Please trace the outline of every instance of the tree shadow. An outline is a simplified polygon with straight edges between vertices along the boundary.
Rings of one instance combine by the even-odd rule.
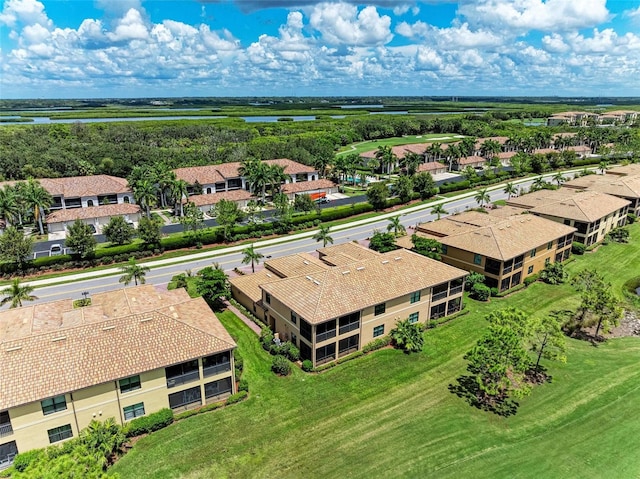
[[[473,376],[466,376],[464,375],[457,378],[457,384],[450,384],[448,387],[449,391],[468,402],[471,406],[484,411],[490,412],[503,417],[508,417],[516,414],[519,404],[515,401],[507,396],[488,396],[481,392],[479,387]]]
[[[536,370],[535,366],[525,372],[525,379],[527,383],[534,385],[539,385],[545,383],[551,383],[553,379],[551,375],[547,373],[547,368],[541,365],[540,364]]]

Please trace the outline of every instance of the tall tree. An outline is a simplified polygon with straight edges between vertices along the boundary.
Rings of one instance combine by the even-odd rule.
[[[251,264],[252,272],[255,273],[255,264],[259,264],[264,255],[255,250],[253,243],[249,247],[245,248],[242,252],[243,253],[242,264]]]
[[[10,308],[23,307],[23,301],[33,301],[39,298],[31,294],[35,289],[32,285],[21,284],[19,279],[15,278],[8,287],[2,290],[1,292],[4,297],[0,302],[0,306],[4,306],[5,304],[10,303]]]
[[[23,269],[26,262],[31,256],[33,249],[33,237],[24,235],[24,233],[13,226],[10,226],[5,229],[4,233],[0,235],[0,258],[3,261],[16,264],[19,270]]]
[[[189,202],[184,209],[184,215],[179,219],[183,227],[185,234],[190,234],[197,240],[199,240],[201,231],[204,226],[204,214],[193,202]]]
[[[413,188],[420,196],[420,200],[425,200],[432,197],[437,194],[438,190],[433,179],[432,175],[428,172],[420,172],[413,177]]]
[[[162,234],[162,223],[160,219],[142,217],[138,223],[137,234],[138,238],[142,240],[147,245],[158,245],[160,242]]]
[[[270,170],[268,164],[260,160],[253,158],[248,158],[240,164],[239,173],[242,177],[244,177],[249,186],[250,191],[255,194],[259,193],[263,204],[264,204],[266,196],[266,189],[269,184],[270,178]]]
[[[96,240],[89,225],[78,219],[73,224],[68,227],[67,234],[65,241],[65,245],[73,251],[75,255],[84,258],[92,254],[96,246]]]
[[[19,208],[18,204],[17,195],[15,188],[9,185],[6,185],[2,188],[0,188],[0,218],[4,220],[6,224],[14,224],[17,217]]]
[[[385,170],[389,178],[393,167],[397,162],[397,157],[390,146],[386,145],[380,145],[375,153],[375,157],[379,162],[383,170]]]
[[[204,297],[211,305],[217,309],[221,307],[223,298],[228,298],[230,295],[230,288],[227,274],[221,269],[209,266],[199,271],[197,275],[196,289],[198,293]]]
[[[545,315],[533,321],[530,327],[530,335],[529,344],[530,350],[534,352],[536,356],[536,362],[534,368],[537,372],[540,368],[540,362],[542,358],[555,361],[566,362],[566,343],[565,336],[562,330],[562,321],[560,317],[556,315]]]
[[[319,225],[319,229],[316,233],[312,238],[318,242],[323,242],[323,249],[329,243],[333,244],[334,240],[330,235],[330,227],[327,225]]]
[[[413,189],[413,182],[412,178],[408,176],[403,175],[398,177],[394,186],[394,191],[397,195],[402,203],[407,203],[412,199]]]
[[[48,210],[52,203],[53,199],[46,189],[45,189],[36,181],[31,178],[28,182],[24,191],[24,197],[27,204],[33,211],[34,215],[34,219],[37,223],[39,228],[40,234],[44,236],[43,217],[46,210]]]
[[[272,196],[274,196],[281,191],[281,185],[292,178],[287,174],[284,167],[277,164],[273,164],[269,165],[268,174],[269,182]]]
[[[120,277],[119,282],[124,283],[125,286],[129,285],[133,280],[136,287],[139,283],[144,285],[146,281],[145,277],[146,273],[150,271],[149,267],[138,265],[134,257],[130,257],[127,264],[120,267],[120,271],[124,274]]]
[[[511,182],[507,182],[503,190],[504,193],[508,195],[508,196],[509,201],[512,197],[512,196],[518,193],[518,188]]]
[[[183,200],[188,198],[188,185],[186,181],[181,179],[177,179],[170,183],[170,196],[174,204],[174,212],[176,208],[176,206],[179,211],[180,217],[184,217],[184,204]]]
[[[225,241],[229,241],[231,229],[239,222],[243,219],[244,215],[236,203],[233,201],[223,199],[218,202],[216,209],[216,221],[223,229],[223,234]]]
[[[103,229],[103,233],[108,241],[114,244],[121,245],[130,243],[135,233],[134,227],[127,222],[125,220],[122,216],[112,216],[108,224]]]
[[[133,184],[133,190],[136,203],[141,205],[144,207],[147,218],[151,218],[151,208],[157,204],[157,189],[155,183],[150,179],[142,179]]]
[[[375,210],[380,210],[384,208],[387,203],[387,199],[389,195],[389,191],[387,187],[383,182],[377,182],[368,187],[366,194],[368,202],[372,205]]]

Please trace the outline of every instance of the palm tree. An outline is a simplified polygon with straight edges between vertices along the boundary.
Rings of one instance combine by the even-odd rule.
[[[433,214],[437,215],[437,220],[441,220],[441,215],[446,214],[448,213],[442,204],[437,204],[439,205],[435,205],[432,209],[430,213]]]
[[[533,190],[537,190],[544,189],[547,185],[547,183],[541,175],[534,180],[532,184],[532,188]]]
[[[268,183],[270,184],[271,194],[273,196],[280,192],[281,184],[291,179],[290,175],[286,174],[283,166],[277,164],[268,165]]]
[[[318,232],[311,238],[318,242],[322,241],[324,247],[326,247],[327,243],[333,244],[334,240],[329,234],[330,232],[330,227],[327,225],[320,225]]]
[[[607,169],[608,169],[608,162],[606,161],[601,161],[599,164],[598,169],[603,175],[605,174]]]
[[[3,188],[0,188],[0,218],[5,220],[6,223],[13,223],[19,212],[18,202],[16,190],[12,186],[8,185]]]
[[[426,149],[426,153],[432,157],[433,161],[438,161],[440,158],[442,154],[442,150],[441,143],[436,142],[432,144]]]
[[[119,282],[124,283],[126,287],[133,280],[136,287],[138,283],[142,284],[146,283],[145,276],[148,271],[150,271],[149,267],[138,265],[134,257],[130,257],[128,263],[120,268],[120,271],[125,274],[119,279]]]
[[[180,217],[184,217],[184,209],[183,198],[188,198],[188,183],[182,179],[174,180],[170,186],[171,195],[174,205],[179,205]]]
[[[482,156],[486,159],[490,159],[492,158],[502,151],[501,144],[497,141],[488,139],[483,142],[480,148]]]
[[[375,157],[379,162],[384,172],[386,166],[388,178],[390,176],[391,170],[392,165],[395,165],[397,161],[397,157],[390,146],[386,145],[380,145],[375,153]]]
[[[489,194],[487,188],[483,188],[478,191],[474,197],[474,198],[481,208],[483,208],[486,203],[490,202],[491,199]]]
[[[557,172],[553,177],[552,179],[557,183],[558,187],[562,185],[566,180],[566,179],[562,173],[563,172]]]
[[[416,172],[418,167],[423,161],[423,156],[413,152],[406,152],[404,156],[401,160],[401,166],[405,168],[407,176],[414,176]]]
[[[169,169],[162,169],[158,174],[158,186],[160,194],[161,207],[165,208],[167,205],[167,198],[171,198],[173,193],[173,189],[177,180],[175,172],[174,172]]]
[[[10,308],[22,307],[22,301],[32,301],[38,299],[38,297],[31,294],[35,288],[30,285],[22,285],[19,279],[15,278],[9,286],[0,292],[5,296],[0,302],[0,306],[3,306],[8,303],[11,303]]]
[[[144,179],[136,182],[132,188],[134,192],[134,198],[137,203],[144,206],[147,218],[150,218],[150,210],[157,202],[157,191],[156,186],[150,179]]]
[[[265,256],[258,252],[254,248],[254,244],[253,244],[242,251],[243,255],[242,264],[249,264],[250,262],[252,268],[252,272],[255,273],[255,264],[259,264],[260,260]]]
[[[262,201],[264,205],[266,194],[266,188],[269,182],[269,168],[267,164],[260,160],[253,158],[248,158],[242,162],[239,168],[239,172],[240,176],[244,177],[246,182],[249,186],[249,190],[254,194],[260,193]]]
[[[396,237],[403,233],[407,232],[406,231],[405,227],[401,224],[400,219],[400,215],[389,218],[389,222],[390,222],[387,226],[387,231],[393,231]]]
[[[42,217],[44,216],[44,212],[50,207],[53,201],[51,196],[36,180],[29,179],[24,192],[24,199],[29,208],[33,208],[34,216],[34,220],[38,223],[40,234],[43,235],[44,231]]]
[[[510,182],[505,185],[503,192],[508,195],[508,199],[511,199],[512,195],[513,195],[517,194],[518,190],[518,188],[511,182]]]

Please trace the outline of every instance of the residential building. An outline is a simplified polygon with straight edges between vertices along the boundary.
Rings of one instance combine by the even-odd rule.
[[[604,113],[599,116],[600,123],[605,124],[617,124],[634,123],[638,119],[639,113],[638,111],[628,110],[618,110],[614,111],[609,111]]]
[[[418,225],[416,231],[416,235],[437,240],[442,246],[441,260],[445,263],[469,271],[474,271],[484,275],[488,286],[504,291],[514,287],[523,282],[526,277],[540,272],[548,263],[565,261],[570,254],[575,228],[530,214],[518,214],[526,210],[505,207],[506,211],[493,210],[489,213],[469,212],[453,215],[437,221]],[[410,237],[406,236],[398,240],[398,245],[407,248],[413,247]]]
[[[434,162],[423,163],[418,166],[416,173],[427,172],[433,175],[439,174],[447,172],[447,166],[439,162],[433,161]]]
[[[475,156],[470,156],[464,157],[454,160],[454,169],[457,171],[463,171],[469,166],[475,169],[482,169],[486,163],[486,159],[481,156],[473,155]]]
[[[558,126],[562,125],[573,126],[587,126],[590,124],[599,124],[599,115],[595,113],[581,111],[583,112],[565,112],[557,113],[547,118],[547,126]]]
[[[174,170],[178,179],[182,179],[188,183],[190,187],[190,194],[193,194],[193,185],[199,184],[202,189],[203,194],[210,194],[241,189],[250,190],[245,178],[240,175],[241,162],[230,162],[221,164],[192,167],[179,168]],[[318,180],[319,174],[315,168],[287,159],[264,160],[267,165],[278,165],[283,167],[286,174],[290,176],[290,180],[286,180],[285,183],[294,183],[298,182]]]
[[[56,210],[46,216],[46,221],[49,234],[54,235],[58,233],[66,235],[67,228],[77,220],[81,220],[82,222],[91,226],[96,234],[101,234],[104,227],[110,222],[111,218],[118,216],[122,216],[127,222],[136,228],[141,216],[141,210],[139,206],[134,204],[119,203],[117,204],[102,205],[90,207],[65,209]]]
[[[630,176],[610,175],[611,174],[597,175],[588,175],[576,178],[564,183],[564,187],[580,190],[595,191],[622,198],[630,202],[629,212],[640,215],[640,172],[639,174]]]
[[[59,178],[44,178],[36,180],[51,194],[53,201],[50,210],[76,208],[82,208],[110,204],[134,203],[133,192],[126,179],[108,175],[93,175],[91,176],[83,176]]]
[[[32,305],[0,312],[0,358],[3,366],[0,375],[0,464],[7,467],[17,453],[54,444],[78,435],[93,419],[102,420],[113,417],[118,424],[168,407],[180,411],[221,399],[236,391],[232,351],[236,344],[202,298],[191,299],[184,289],[160,292],[151,284],[92,295],[90,306],[75,308],[71,299]]]
[[[607,170],[606,173],[607,175],[630,176],[640,175],[640,163],[632,163],[627,165],[613,168]]]
[[[525,209],[531,213],[576,228],[575,240],[589,246],[600,242],[613,228],[626,225],[626,215],[631,202],[618,197],[595,191],[579,191],[569,188],[561,188],[557,190],[541,190],[507,200],[507,204]]]
[[[423,322],[453,314],[461,309],[463,285],[467,272],[406,250],[400,250],[380,254],[353,243],[344,243],[319,250],[320,260],[297,257],[282,259],[279,265],[282,274],[289,274],[279,279],[272,275],[267,282],[258,285],[262,292],[261,303],[265,313],[265,320],[281,340],[290,340],[299,347],[302,358],[311,360],[315,366],[328,362],[360,349],[375,338],[388,334],[399,320],[408,319],[413,322]],[[239,286],[236,280],[231,283]]]
[[[183,199],[183,204],[192,203],[204,213],[208,213],[222,200],[232,201],[242,208],[246,207],[248,202],[253,198],[250,192],[241,189],[239,190],[224,191],[217,193],[194,195],[190,196],[186,199]]]
[[[310,195],[312,199],[317,199],[330,194],[338,193],[338,186],[332,181],[328,179],[321,179],[317,180],[307,181],[292,183],[288,183],[282,186],[281,191],[282,193],[287,195],[290,200],[294,200],[296,196],[306,194]]]

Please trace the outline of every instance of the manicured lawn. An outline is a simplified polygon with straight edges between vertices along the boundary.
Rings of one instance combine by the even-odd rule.
[[[409,144],[423,143],[432,142],[434,138],[435,140],[441,143],[447,143],[461,140],[459,138],[455,138],[453,134],[441,133],[443,134],[425,134],[421,135],[397,137],[385,139],[365,141],[353,144],[340,149],[342,150],[337,154],[359,153],[375,150],[380,146],[393,146]]]
[[[490,303],[467,302],[470,313],[427,332],[424,353],[409,356],[392,349],[379,351],[317,375],[307,375],[296,368],[289,378],[278,378],[269,371],[270,360],[247,327],[228,311],[218,316],[237,341],[245,362],[245,373],[250,385],[250,399],[232,407],[190,418],[141,440],[112,470],[125,478],[298,477],[416,477],[459,478],[463,477],[520,478],[630,478],[639,476],[640,420],[637,413],[640,400],[640,338],[611,339],[598,347],[570,339],[567,364],[547,364],[554,381],[535,388],[530,396],[520,401],[518,413],[506,418],[473,409],[447,389],[466,368],[462,357],[484,329],[486,313],[507,306],[516,306],[531,314],[544,314],[551,310],[575,307],[578,297],[569,285],[551,286],[538,283],[505,299],[492,299]],[[567,268],[573,272],[595,266],[619,289],[626,279],[640,272],[640,225],[632,228],[633,244],[625,245],[612,244],[572,262]]]

